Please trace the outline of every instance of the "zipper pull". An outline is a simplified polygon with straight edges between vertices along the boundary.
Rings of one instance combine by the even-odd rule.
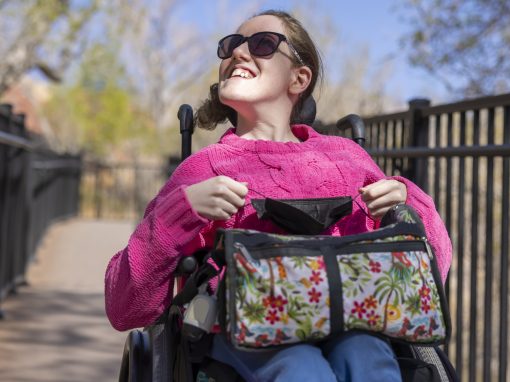
[[[431,261],[432,260],[434,259],[434,254],[429,242],[427,238],[427,237],[423,236],[422,239],[424,241],[427,253]]]

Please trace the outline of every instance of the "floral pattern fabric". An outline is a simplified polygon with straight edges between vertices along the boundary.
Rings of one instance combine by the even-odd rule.
[[[235,345],[242,348],[261,348],[317,340],[332,334],[330,298],[341,298],[344,326],[342,330],[366,330],[414,343],[435,343],[443,341],[447,335],[447,317],[442,311],[447,308],[441,304],[440,294],[433,276],[431,256],[423,250],[346,253],[337,254],[336,258],[342,283],[341,290],[331,292],[323,256],[317,249],[317,256],[299,255],[299,248],[294,248],[296,255],[275,256],[258,259],[247,250],[235,248],[227,266],[234,267],[235,272],[226,272],[227,328]],[[372,241],[357,242],[361,244],[388,243],[399,241],[421,241],[418,237],[401,235]],[[291,241],[288,236],[282,236],[282,242],[274,247],[284,246]],[[399,243],[395,243],[395,248],[399,248]],[[334,252],[325,256],[335,256]],[[235,320],[228,322],[233,315]]]
[[[439,294],[431,272],[430,258],[426,252],[418,251],[400,252],[365,253],[342,255],[337,256],[342,280],[343,310],[345,327],[349,330],[358,329],[373,331],[381,333],[390,337],[417,343],[429,343],[443,339],[446,334],[444,318],[441,312]]]
[[[235,303],[236,325],[234,334],[237,343],[242,346],[253,347],[263,347],[294,343],[309,340],[322,338],[330,334],[329,303],[329,288],[325,273],[323,257],[276,257],[253,262],[248,262],[241,252],[236,252],[234,256],[237,275],[237,283]]]

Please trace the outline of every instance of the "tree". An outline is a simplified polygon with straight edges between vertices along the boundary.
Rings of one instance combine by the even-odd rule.
[[[353,113],[365,116],[378,114],[392,108],[396,108],[398,101],[385,91],[389,81],[391,69],[388,64],[380,65],[370,70],[370,51],[366,46],[358,50],[349,52],[349,56],[341,58],[334,66],[342,74],[336,79],[327,79],[316,95],[317,104],[317,116],[324,123],[333,123],[345,115]]]
[[[58,140],[52,144],[62,151],[75,152],[85,150],[87,154],[95,158],[108,158],[128,155],[135,158],[143,151],[153,152],[156,145],[155,124],[148,111],[143,108],[134,92],[129,87],[124,68],[118,61],[114,50],[107,45],[95,44],[86,51],[80,66],[76,81],[66,86],[55,86],[52,98],[44,108],[45,115],[49,120]]]
[[[19,80],[22,75],[33,69],[38,69],[48,78],[53,81],[60,81],[66,68],[70,65],[74,57],[81,52],[81,37],[80,32],[96,12],[99,0],[89,0],[84,7],[73,6],[68,0],[41,0],[26,2],[3,0],[0,4],[0,32],[3,37],[0,42],[0,92],[0,96],[11,86]]]
[[[175,153],[180,150],[177,112],[181,103],[187,103],[196,108],[209,95],[209,86],[217,80],[218,60],[215,54],[215,47],[220,36],[214,31],[208,30],[198,23],[204,23],[203,15],[183,16],[183,11],[191,9],[185,2],[173,0],[112,0],[102,6],[102,11],[107,17],[106,36],[119,48],[118,52],[119,58],[124,64],[133,89],[156,124],[160,152]],[[247,16],[255,13],[260,6],[261,0],[241,3],[222,0],[208,3],[207,10],[217,25],[228,26],[228,30],[234,30]],[[219,133],[197,131],[192,143],[197,148],[217,140]],[[201,9],[205,6],[198,3]]]
[[[410,64],[423,68],[440,79],[451,92],[469,96],[489,95],[510,90],[510,2],[506,0],[407,0],[405,12],[412,27],[411,33],[403,38],[402,42],[409,52]]]

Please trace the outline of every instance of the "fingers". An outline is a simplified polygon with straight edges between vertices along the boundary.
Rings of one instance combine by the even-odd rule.
[[[225,220],[227,220],[235,214],[238,210],[238,208],[224,199],[218,198],[215,202],[215,206],[213,211],[213,215],[218,219]]]
[[[212,220],[227,220],[241,208],[245,203],[244,199],[248,192],[247,184],[235,181],[235,180],[226,176],[217,176],[189,186],[184,189],[188,200],[191,206],[199,215]]]
[[[388,184],[389,180],[384,179],[361,188],[359,190],[362,196],[362,200],[366,202],[372,200],[376,199],[388,193],[392,188],[391,184]]]
[[[236,208],[240,208],[245,204],[245,199],[244,199],[248,192],[247,183],[244,184],[236,181],[228,177],[223,177],[219,177],[212,194],[217,197],[231,204]]]
[[[399,203],[389,203],[391,204],[382,205],[375,207],[368,207],[368,204],[367,206],[369,210],[371,216],[377,219],[381,218],[385,215],[387,211]]]
[[[401,202],[405,202],[407,198],[407,192],[405,184],[402,183],[396,180],[388,179],[384,179],[361,188],[359,190],[362,196],[362,200],[367,203],[378,199],[383,198],[389,195],[396,201]]]
[[[407,197],[407,192],[405,184],[395,180],[384,179],[359,189],[362,196],[362,200],[365,202],[370,213],[375,218],[381,218],[389,209],[398,204],[406,201]]]

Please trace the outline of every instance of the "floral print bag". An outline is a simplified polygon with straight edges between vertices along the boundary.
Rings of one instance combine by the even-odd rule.
[[[217,249],[227,266],[219,291],[220,309],[219,323],[233,345],[240,349],[258,349],[321,340],[343,331],[356,330],[367,331],[412,344],[435,345],[446,343],[450,335],[450,320],[443,288],[434,255],[418,224],[400,222],[372,232],[343,237],[282,235],[270,234],[251,230],[231,229],[219,231],[217,239]]]

